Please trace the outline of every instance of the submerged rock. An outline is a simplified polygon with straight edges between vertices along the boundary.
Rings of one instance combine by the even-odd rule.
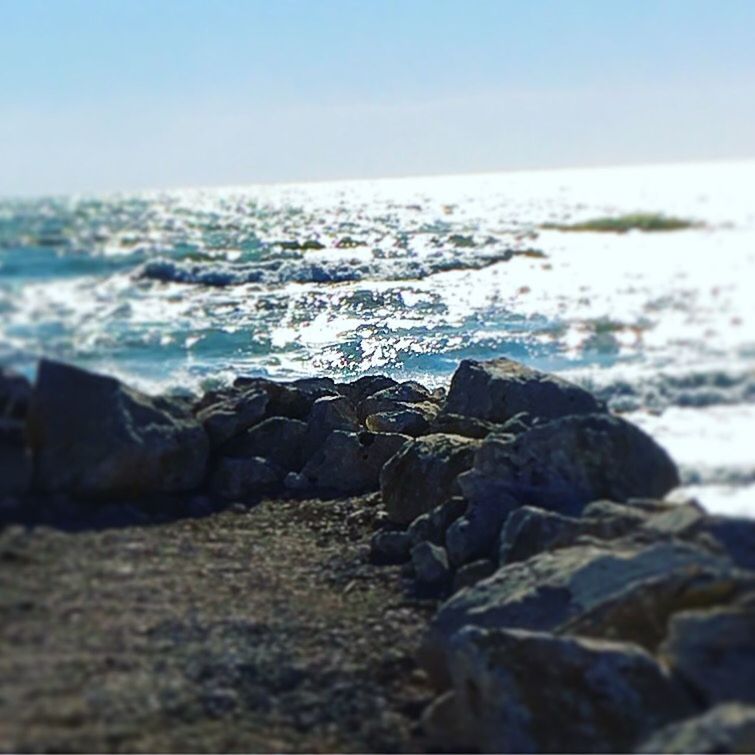
[[[579,514],[586,503],[604,498],[621,501],[634,497],[660,498],[679,484],[678,472],[671,458],[653,439],[638,428],[619,418],[603,414],[587,414],[566,417],[536,426],[513,439],[490,436],[484,440],[475,458],[473,469],[459,477],[459,484],[463,494],[469,501],[493,501],[503,495],[510,495],[522,503],[569,514]]]
[[[104,497],[134,496],[148,493],[188,491],[198,487],[204,478],[209,446],[207,435],[199,423],[180,405],[167,399],[149,397],[125,386],[115,379],[56,362],[41,360],[32,396],[28,420],[28,438],[35,457],[34,487],[43,492],[67,492],[83,496]]]
[[[448,750],[494,752],[627,752],[653,729],[696,711],[693,702],[651,655],[634,645],[516,630],[486,631],[467,627],[451,640],[449,654],[451,693],[442,701],[443,715],[426,714],[424,721],[434,743]]]
[[[549,420],[569,415],[594,413],[604,411],[604,405],[584,389],[557,377],[529,368],[522,364],[505,358],[486,361],[463,360],[454,374],[445,406],[445,412],[469,416],[498,423],[505,422],[521,412],[526,412],[534,418]]]
[[[657,731],[642,743],[634,752],[641,753],[672,753],[682,755],[686,753],[702,753],[712,755],[719,753],[755,753],[755,707],[736,703],[718,705],[699,715],[670,724]]]
[[[408,524],[420,515],[445,502],[456,492],[456,477],[472,465],[475,450],[479,447],[479,441],[459,436],[437,434],[425,436],[408,442],[386,465],[380,476],[380,485],[384,503],[391,521],[401,524]]]
[[[321,449],[311,457],[302,470],[302,475],[308,479],[312,485],[320,490],[354,494],[378,489],[381,470],[383,466],[410,438],[402,434],[372,433],[368,432],[356,433],[337,430],[331,432]]]

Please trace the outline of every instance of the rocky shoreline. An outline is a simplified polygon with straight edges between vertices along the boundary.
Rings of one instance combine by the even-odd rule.
[[[664,500],[680,481],[673,459],[645,433],[607,410],[603,403],[581,388],[506,359],[461,362],[447,391],[373,375],[343,384],[324,377],[285,382],[241,376],[231,386],[193,399],[145,396],[114,379],[43,359],[33,386],[17,375],[0,375],[0,518],[6,538],[44,525],[66,530],[146,532],[146,526],[184,519],[223,517],[236,507],[253,513],[259,500],[322,501],[318,512],[356,495],[349,516],[366,515],[370,525],[361,529],[364,563],[394,574],[410,597],[438,606],[410,653],[434,688],[432,699],[412,712],[422,736],[414,741],[360,740],[364,748],[499,751],[504,752],[753,751],[755,742],[755,521],[708,515],[698,503]],[[332,739],[330,747],[350,746]]]

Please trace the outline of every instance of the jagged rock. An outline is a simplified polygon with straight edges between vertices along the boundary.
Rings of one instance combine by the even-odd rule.
[[[752,588],[754,575],[735,569],[725,557],[712,554],[692,544],[671,541],[645,545],[622,541],[607,543],[595,542],[539,554],[525,561],[502,566],[492,576],[457,594],[442,606],[432,621],[423,651],[442,677],[445,648],[451,635],[467,624],[489,628],[507,627],[566,632],[574,634],[635,642],[647,648],[655,648],[663,638],[668,617],[684,608],[719,604]]]
[[[525,506],[514,510],[507,518],[501,530],[499,544],[499,561],[501,565],[525,560],[541,552],[573,545],[579,538],[588,537],[609,540],[621,537],[641,526],[648,518],[644,512],[633,512],[630,506],[601,501],[588,504],[579,518],[567,516],[535,507]],[[612,506],[616,515],[608,516],[608,510]]]
[[[265,378],[251,377],[239,377],[234,382],[233,387],[247,392],[251,391],[264,392],[268,396],[267,417],[282,417],[301,420],[306,419],[315,400],[322,395],[322,391],[316,390],[306,390],[302,388],[273,381]]]
[[[449,665],[452,693],[443,700],[447,723],[434,732],[432,726],[441,717],[429,715],[425,717],[433,743],[447,750],[512,753],[533,752],[626,752],[655,728],[693,713],[696,707],[680,685],[676,683],[650,654],[633,645],[518,630],[487,631],[469,627],[458,633],[450,642]],[[458,741],[448,741],[449,736],[459,737]]]
[[[114,497],[152,493],[188,491],[199,486],[204,477],[209,447],[208,438],[203,428],[183,407],[165,398],[149,397],[123,385],[116,379],[91,373],[65,364],[41,360],[30,404],[27,426],[29,443],[35,456],[35,487],[42,492],[64,491],[83,496]]]
[[[32,389],[31,385],[27,378],[8,369],[0,368],[0,419],[25,420]]]
[[[589,393],[575,385],[552,375],[545,374],[508,359],[502,358],[481,362],[470,360],[462,361],[453,376],[445,407],[446,412],[474,417],[499,423],[504,422],[522,412],[527,412],[534,418],[549,420],[570,415],[600,412],[605,410],[604,405]]]
[[[313,403],[307,423],[307,432],[304,445],[304,459],[308,458],[319,449],[333,430],[341,430],[351,432],[357,432],[360,428],[355,408],[348,398],[338,395],[321,397]]]
[[[519,506],[519,502],[510,496],[502,495],[493,501],[473,501],[468,504],[466,512],[451,525],[446,533],[446,544],[451,562],[456,567],[479,558],[492,557],[497,547],[501,528],[509,514]]]
[[[427,541],[416,545],[411,550],[411,557],[415,578],[420,588],[435,590],[444,588],[450,581],[451,573],[446,552],[442,546],[433,545]]]
[[[346,493],[357,493],[375,490],[379,487],[380,472],[384,465],[410,438],[406,435],[368,432],[356,433],[337,430],[330,433],[322,448],[312,456],[302,470],[302,474],[309,480],[312,485],[322,490]]]
[[[732,605],[704,610],[692,610],[679,613],[670,620],[668,635],[659,652],[675,671],[711,705],[733,701],[755,703],[755,605],[755,592],[746,600]]]
[[[224,457],[218,463],[211,480],[211,489],[214,494],[222,498],[229,500],[244,498],[262,493],[269,492],[279,486],[283,478],[283,471],[266,459],[259,457],[240,458]]]
[[[635,753],[673,753],[681,755],[685,753],[703,753],[713,755],[717,753],[755,753],[755,707],[733,703],[717,705],[702,714],[667,725],[653,734],[636,749]]]
[[[396,411],[405,409],[407,404],[433,402],[433,396],[423,385],[413,381],[407,381],[376,392],[366,398],[359,404],[358,409],[359,418],[363,421],[369,416],[378,413]]]
[[[469,587],[486,578],[492,575],[496,569],[496,565],[492,560],[486,559],[481,559],[464,565],[459,568],[454,577],[453,586],[453,591],[456,592],[465,587]]]
[[[410,557],[411,542],[408,533],[401,531],[378,531],[372,536],[370,546],[370,555],[373,562],[384,564],[398,564],[406,562]]]
[[[32,460],[30,452],[27,446],[23,423],[16,420],[0,418],[0,497],[21,495],[27,492],[30,486],[32,477]]]
[[[229,392],[225,397],[217,402],[199,409],[196,413],[196,417],[202,424],[210,440],[211,448],[217,448],[227,441],[262,421],[265,417],[269,400],[268,393],[251,388],[250,390]]]
[[[387,388],[397,386],[398,382],[388,377],[380,375],[371,376],[364,376],[350,383],[337,383],[336,388],[340,393],[350,399],[353,405],[358,407],[367,397]]]
[[[307,428],[307,424],[299,420],[282,417],[270,417],[230,441],[222,447],[223,456],[239,458],[261,457],[268,460],[285,472],[299,470],[303,462],[303,451]]]
[[[479,447],[480,441],[459,436],[437,434],[422,437],[409,442],[386,465],[380,476],[380,485],[384,503],[391,520],[397,523],[406,524],[452,497],[456,491],[456,477],[472,465],[475,450]]]
[[[421,515],[414,520],[407,529],[412,545],[416,545],[421,542],[428,541],[437,545],[444,545],[447,530],[453,523],[466,512],[467,505],[464,499],[457,496]]]
[[[621,501],[634,497],[660,497],[679,484],[677,469],[667,453],[640,429],[619,418],[603,414],[591,414],[566,417],[536,426],[511,440],[491,435],[485,439],[475,457],[473,469],[459,477],[459,485],[465,498],[471,501],[494,501],[503,495],[510,495],[524,504],[537,506],[567,514],[578,514],[587,503],[603,498]]]
[[[416,437],[427,433],[433,419],[438,411],[438,406],[427,401],[414,404],[406,404],[404,408],[400,408],[392,411],[381,412],[367,416],[365,422],[367,429],[377,432],[399,432]]]
[[[447,413],[444,411],[436,416],[429,425],[427,432],[431,434],[437,433],[459,435],[464,437],[481,439],[493,432],[502,432],[503,425],[494,423],[479,419],[458,414]]]

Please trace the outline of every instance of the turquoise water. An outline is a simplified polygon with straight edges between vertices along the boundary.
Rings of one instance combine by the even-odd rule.
[[[56,357],[119,376],[148,390],[200,390],[248,373],[284,378],[315,374],[350,376],[376,371],[435,384],[445,381],[461,359],[504,355],[562,374],[590,387],[666,443],[684,466],[688,487],[722,510],[748,510],[755,470],[749,450],[755,401],[755,309],[752,281],[755,268],[755,163],[741,163],[528,173],[184,191],[90,198],[0,200],[0,362],[32,374],[38,356]],[[663,234],[571,234],[540,229],[541,224],[637,210],[660,211],[703,220],[704,228]]]

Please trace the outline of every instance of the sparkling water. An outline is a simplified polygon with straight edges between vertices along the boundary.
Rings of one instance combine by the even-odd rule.
[[[755,162],[717,163],[152,192],[117,196],[0,200],[0,363],[33,374],[35,360],[45,355],[118,376],[149,391],[199,391],[244,374],[289,378],[317,374],[343,378],[378,372],[435,385],[445,383],[461,359],[507,356],[562,375],[592,389],[666,445],[681,465],[686,488],[712,510],[755,515]],[[584,233],[544,230],[542,226],[639,211],[658,212],[697,220],[701,226],[674,232]]]

